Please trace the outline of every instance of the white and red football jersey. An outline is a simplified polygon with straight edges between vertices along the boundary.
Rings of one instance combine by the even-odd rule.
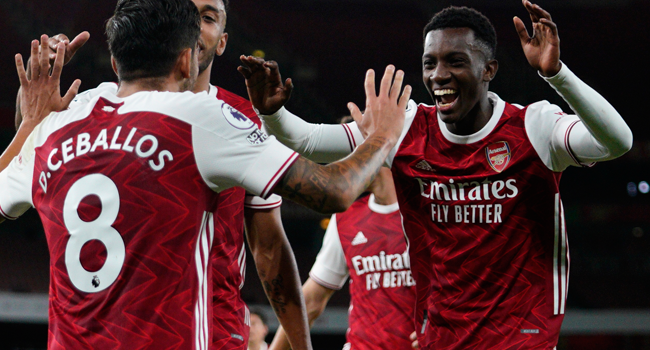
[[[220,204],[219,192],[238,185],[265,198],[296,158],[297,154],[260,132],[253,122],[224,102],[203,93],[140,92],[120,99],[104,84],[96,90],[80,96],[70,110],[50,115],[34,131],[18,155],[0,177],[0,214],[13,220],[33,205],[38,211],[45,229],[51,256],[49,349],[153,348],[158,349],[209,349],[212,337],[213,325],[212,313],[213,281],[210,253],[212,246],[223,243],[215,235]]]
[[[434,107],[418,105],[412,122],[392,160],[392,170],[409,245],[413,274],[418,283],[416,318],[420,347],[427,349],[553,349],[556,345],[564,313],[568,282],[569,256],[562,204],[559,193],[560,172],[549,169],[532,143],[539,138],[530,134],[551,133],[554,128],[569,128],[573,118],[562,119],[566,116],[555,106],[542,102],[523,108],[506,103],[493,94],[489,94],[495,111],[487,125],[477,134],[462,136],[451,134],[440,120]]]
[[[568,287],[569,257],[563,209],[558,189],[561,172],[569,166],[588,166],[597,161],[613,159],[631,147],[631,131],[617,111],[601,96],[577,77],[564,64],[556,76],[545,79],[569,104],[577,115],[567,115],[558,107],[543,100],[525,107],[508,104],[492,93],[488,93],[494,113],[482,129],[471,135],[454,135],[431,107],[409,101],[402,136],[387,158],[387,165],[391,166],[410,249],[412,271],[417,283],[416,320],[420,347],[426,349],[552,349],[557,343]],[[342,140],[353,136],[356,145],[361,143],[358,127],[352,122],[346,131],[335,125],[319,125],[306,123],[282,108],[274,114],[263,118],[265,130],[293,149],[324,162],[335,161],[350,148]]]
[[[415,282],[411,274],[409,258],[401,221],[398,203],[386,206],[377,204],[374,200],[374,195],[369,195],[358,200],[345,212],[333,215],[325,234],[322,248],[310,273],[312,279],[323,286],[332,289],[340,289],[350,275],[350,289],[349,328],[346,336],[348,344],[344,348],[358,350],[369,349],[411,349],[410,334],[415,331],[413,316],[415,301]]]
[[[246,250],[244,244],[244,206],[253,210],[277,208],[282,205],[282,198],[274,194],[266,199],[249,194],[241,187],[233,187],[219,193],[218,208],[216,212],[215,239],[211,253],[214,286],[213,291],[213,341],[210,349],[214,350],[223,349],[246,349],[248,342],[250,315],[246,305],[241,296],[240,290],[244,285],[246,266]],[[249,100],[243,98],[222,88],[211,85],[208,95],[223,101],[250,119],[259,127],[261,123]]]

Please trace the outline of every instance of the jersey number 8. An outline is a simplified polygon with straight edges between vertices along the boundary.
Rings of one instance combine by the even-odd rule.
[[[70,280],[75,287],[83,292],[92,293],[99,292],[107,288],[115,282],[122,268],[125,257],[125,244],[119,232],[112,227],[118,215],[120,204],[120,198],[118,189],[114,182],[106,176],[101,174],[90,174],[76,181],[71,187],[65,199],[63,211],[64,223],[70,235],[65,252],[65,263]],[[91,240],[97,240],[105,246],[107,255],[105,263],[98,271],[92,272],[86,270],[82,265],[80,259],[82,247]],[[90,195],[96,195],[101,201],[101,212],[95,220],[88,222],[83,221],[79,216],[78,209],[83,199]]]

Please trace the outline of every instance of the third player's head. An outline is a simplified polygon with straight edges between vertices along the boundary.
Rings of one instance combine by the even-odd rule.
[[[228,0],[192,0],[200,12],[201,20],[201,33],[199,41],[199,46],[200,50],[199,57],[199,74],[201,74],[211,66],[215,56],[221,56],[225,50],[229,34],[225,33],[225,29],[227,18]]]
[[[444,122],[449,124],[464,123],[472,123],[471,119],[476,116],[480,109],[488,104],[487,95],[489,83],[494,77],[499,66],[495,59],[496,49],[496,33],[490,21],[483,15],[477,11],[466,7],[449,7],[435,14],[424,30],[423,81],[436,105],[440,116]]]
[[[109,47],[120,82],[127,82],[145,79],[152,80],[161,79],[169,76],[176,69],[180,69],[182,85],[184,90],[190,88],[198,75],[197,48],[200,31],[199,14],[195,5],[189,0],[119,0],[116,6],[114,14],[107,22],[106,31]]]

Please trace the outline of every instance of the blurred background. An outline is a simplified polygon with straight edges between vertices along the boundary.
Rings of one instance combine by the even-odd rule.
[[[541,0],[537,3],[550,12],[559,29],[563,62],[618,109],[634,132],[634,147],[628,154],[614,161],[599,164],[590,169],[572,168],[565,171],[561,186],[571,247],[571,273],[568,307],[558,349],[650,349],[650,136],[650,113],[646,111],[650,77],[647,61],[650,50],[650,3],[646,0]],[[497,31],[500,68],[490,88],[507,101],[524,105],[543,99],[570,109],[525,61],[511,18],[519,15],[530,28],[528,16],[519,0],[480,1],[384,0],[231,0],[227,29],[230,36],[225,54],[215,60],[212,82],[246,97],[243,78],[236,71],[239,55],[254,53],[278,61],[284,77],[292,77],[296,88],[287,108],[312,122],[332,123],[347,113],[346,102],[364,103],[363,80],[367,68],[382,70],[388,63],[406,71],[406,81],[414,87],[413,100],[422,103],[432,103],[421,81],[422,30],[432,15],[448,5],[472,5],[490,18]],[[71,37],[84,30],[91,32],[91,38],[64,70],[63,85],[66,89],[75,78],[82,78],[82,90],[93,88],[103,81],[115,81],[103,31],[104,22],[111,16],[116,1],[78,0],[1,0],[0,5],[0,33],[4,33],[0,59],[0,146],[4,149],[14,135],[15,96],[19,85],[15,69],[14,53],[29,55],[29,42],[42,34],[64,33]],[[0,349],[45,349],[47,336],[48,248],[38,216],[32,209],[23,219],[0,225]],[[304,282],[321,245],[327,218],[287,202],[282,208],[284,225],[296,255],[301,275]],[[313,330],[314,349],[338,349],[343,345],[349,296],[346,287],[334,295],[328,310]],[[268,305],[251,260],[247,264],[247,281],[242,293],[249,304]]]

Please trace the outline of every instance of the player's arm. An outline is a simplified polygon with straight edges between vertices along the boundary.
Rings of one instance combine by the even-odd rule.
[[[571,126],[570,130],[561,129],[554,141],[557,145],[551,147],[562,148],[566,133],[570,152],[582,163],[614,159],[626,153],[632,147],[632,132],[618,112],[598,93],[575,76],[560,60],[559,36],[556,24],[552,22],[550,14],[537,5],[524,0],[523,3],[530,15],[533,25],[533,36],[529,36],[526,28],[522,20],[515,16],[514,22],[525,54],[529,64],[539,72],[564,99],[578,116],[581,122]]]
[[[64,45],[64,50],[63,65],[66,65],[76,53],[78,49],[82,47],[89,39],[90,35],[86,30],[76,36],[71,42],[65,34],[59,34],[47,39],[47,50],[44,52],[48,52],[49,67],[53,67],[57,54],[57,48],[60,42]],[[15,126],[18,131],[23,119],[21,109],[21,94],[22,88],[20,88],[17,95],[16,102]],[[31,79],[31,70],[27,70],[27,79]],[[31,57],[26,64],[29,66],[31,62]]]
[[[7,168],[14,159],[20,152],[29,136],[38,124],[53,111],[65,108],[70,102],[77,92],[80,83],[79,79],[75,81],[64,97],[60,97],[60,74],[62,69],[64,52],[61,44],[57,46],[57,51],[51,75],[48,70],[50,66],[46,49],[48,36],[42,35],[40,45],[40,52],[38,40],[34,40],[31,45],[31,61],[25,71],[21,54],[16,55],[15,60],[22,91],[20,98],[24,113],[24,120],[13,140],[0,157],[0,182],[9,182],[0,184],[0,188],[4,191],[11,185],[12,179],[16,179],[15,174],[9,175]],[[0,223],[4,221],[6,214],[12,210],[0,206]],[[26,77],[29,70],[30,78]],[[1,196],[3,200],[8,198]]]
[[[311,328],[316,319],[321,315],[335,290],[322,286],[310,278],[309,278],[303,286],[302,290],[305,301],[309,326]],[[283,327],[280,327],[277,331],[269,350],[285,350],[292,349],[287,338],[287,333]]]
[[[294,255],[286,236],[282,224],[280,214],[280,207],[270,209],[256,210],[249,208],[245,208],[245,220],[247,237],[260,279],[270,303],[281,325],[289,330],[288,335],[294,349],[311,349],[311,343],[306,317],[304,301],[300,292],[300,280]]]

